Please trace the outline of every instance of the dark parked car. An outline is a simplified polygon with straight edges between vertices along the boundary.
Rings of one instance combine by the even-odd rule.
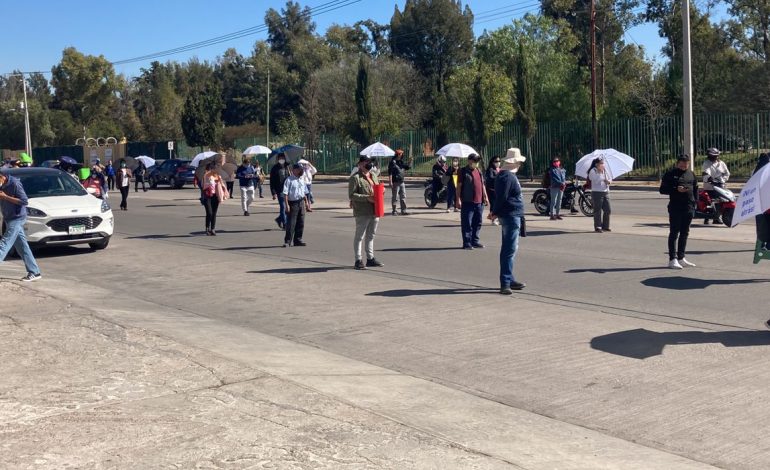
[[[190,161],[188,160],[170,159],[164,161],[159,165],[154,167],[148,174],[148,181],[151,188],[155,188],[160,184],[168,185],[172,188],[177,189],[181,188],[187,183],[192,183],[192,180],[187,178],[186,174]]]

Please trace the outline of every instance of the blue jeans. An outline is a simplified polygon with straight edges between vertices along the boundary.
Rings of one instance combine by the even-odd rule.
[[[9,220],[5,221],[6,225],[6,231],[0,242],[0,262],[5,259],[11,248],[15,248],[17,252],[21,257],[24,262],[27,272],[35,274],[40,274],[39,268],[32,253],[26,238],[23,227],[26,220],[24,217],[19,219]]]
[[[521,218],[517,216],[505,216],[499,218],[502,236],[502,242],[500,254],[500,281],[501,287],[509,287],[515,280],[513,274],[515,255],[518,248]]]
[[[314,204],[314,198],[312,192],[312,184],[307,184],[307,190],[308,194],[307,195],[308,199],[311,204]]]
[[[285,199],[283,194],[277,194],[277,198],[279,206],[279,215],[275,220],[283,226],[285,226],[287,222],[287,218],[285,210]]]
[[[550,200],[549,215],[554,216],[559,215],[560,209],[561,208],[563,191],[558,187],[554,188],[550,188]]]
[[[483,204],[478,204],[471,202],[463,202],[461,206],[461,226],[463,243],[463,247],[477,245],[480,243],[479,236],[482,224],[483,210]]]

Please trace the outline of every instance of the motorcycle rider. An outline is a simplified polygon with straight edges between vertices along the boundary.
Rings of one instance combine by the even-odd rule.
[[[681,155],[677,160],[675,167],[667,171],[662,178],[659,193],[670,196],[668,207],[670,228],[668,240],[669,262],[668,267],[672,269],[681,269],[685,267],[695,267],[696,265],[686,260],[685,255],[687,240],[696,205],[698,190],[697,180],[693,172],[689,170],[689,156]]]
[[[707,158],[704,162],[702,169],[703,179],[703,188],[709,195],[713,201],[719,198],[719,194],[714,189],[714,185],[723,185],[729,180],[730,174],[729,170],[726,164],[719,158],[720,152],[716,147],[707,148]],[[722,223],[720,215],[715,212],[714,223],[717,224]],[[705,224],[709,224],[709,218],[704,219]]]
[[[446,176],[447,171],[446,160],[446,156],[440,155],[433,166],[432,171],[432,187],[431,204],[434,208],[438,201],[438,197],[440,192],[443,187],[443,183],[442,179]]]

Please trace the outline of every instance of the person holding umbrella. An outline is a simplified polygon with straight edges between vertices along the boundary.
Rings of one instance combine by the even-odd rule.
[[[313,176],[317,173],[317,169],[306,159],[300,159],[298,162],[301,166],[303,170],[301,177],[300,177],[307,187],[307,198],[310,204],[314,204],[314,198],[312,192],[312,186]],[[312,208],[308,204],[307,211],[312,213]]]
[[[384,265],[374,257],[374,240],[379,221],[375,213],[374,186],[379,184],[377,176],[371,173],[373,166],[370,157],[364,155],[359,158],[358,171],[349,178],[348,194],[356,225],[354,240],[355,269],[364,270],[370,267],[380,267]],[[363,243],[367,258],[366,264],[363,262],[362,249]]]
[[[455,206],[460,208],[461,214],[461,225],[463,248],[469,250],[476,248],[484,248],[480,241],[479,237],[483,219],[483,206],[487,204],[488,198],[483,181],[483,175],[478,167],[481,157],[475,153],[468,156],[468,165],[460,169],[458,176],[457,191]]]
[[[492,205],[488,218],[493,221],[498,219],[501,226],[502,239],[500,255],[500,294],[511,295],[513,290],[521,290],[527,285],[515,280],[513,273],[515,256],[518,248],[519,237],[523,228],[524,208],[521,186],[516,175],[520,166],[526,159],[517,148],[512,148],[507,151],[501,170],[497,173],[495,179],[495,193],[496,200]]]
[[[659,192],[669,196],[668,210],[670,227],[668,240],[669,264],[669,269],[681,269],[685,267],[695,267],[696,265],[686,260],[685,255],[690,226],[695,212],[698,190],[697,180],[694,174],[689,168],[689,157],[685,155],[680,155],[677,160],[676,166],[665,173],[662,179]]]
[[[287,219],[285,209],[285,198],[279,196],[282,194],[285,181],[289,177],[290,173],[289,166],[286,160],[286,155],[280,152],[277,156],[277,163],[270,169],[270,187],[273,200],[278,200],[279,208],[279,214],[275,221],[281,230],[285,228]]]
[[[591,167],[588,172],[588,178],[591,183],[591,192],[595,232],[599,233],[606,232],[611,232],[610,225],[610,217],[611,209],[609,197],[609,187],[612,180],[606,169],[604,160],[600,158],[596,158],[592,163]]]
[[[410,163],[405,162],[403,157],[404,153],[402,149],[397,149],[388,166],[389,181],[392,193],[392,215],[397,215],[397,202],[399,203],[402,215],[407,215],[405,175],[407,170],[411,169]]]
[[[137,166],[133,173],[135,177],[135,192],[138,192],[138,188],[140,183],[142,184],[143,192],[147,192],[146,182],[145,181],[146,167],[141,160],[137,160]]]

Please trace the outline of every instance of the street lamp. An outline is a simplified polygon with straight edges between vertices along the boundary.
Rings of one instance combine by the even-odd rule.
[[[32,156],[30,123],[29,118],[28,106],[26,88],[26,80],[23,73],[20,73],[11,75],[21,77],[23,92],[23,103],[20,104],[23,109],[25,114],[25,151],[30,157]]]
[[[270,123],[270,70],[268,66],[267,71],[267,81],[266,104],[266,139],[265,146],[269,148],[269,143],[270,129],[269,131]],[[246,64],[246,68],[253,70],[257,69],[251,64]]]
[[[682,0],[683,52],[683,135],[684,140],[683,145],[684,154],[690,158],[690,167],[694,169],[693,123],[692,100],[691,50],[689,0]]]

